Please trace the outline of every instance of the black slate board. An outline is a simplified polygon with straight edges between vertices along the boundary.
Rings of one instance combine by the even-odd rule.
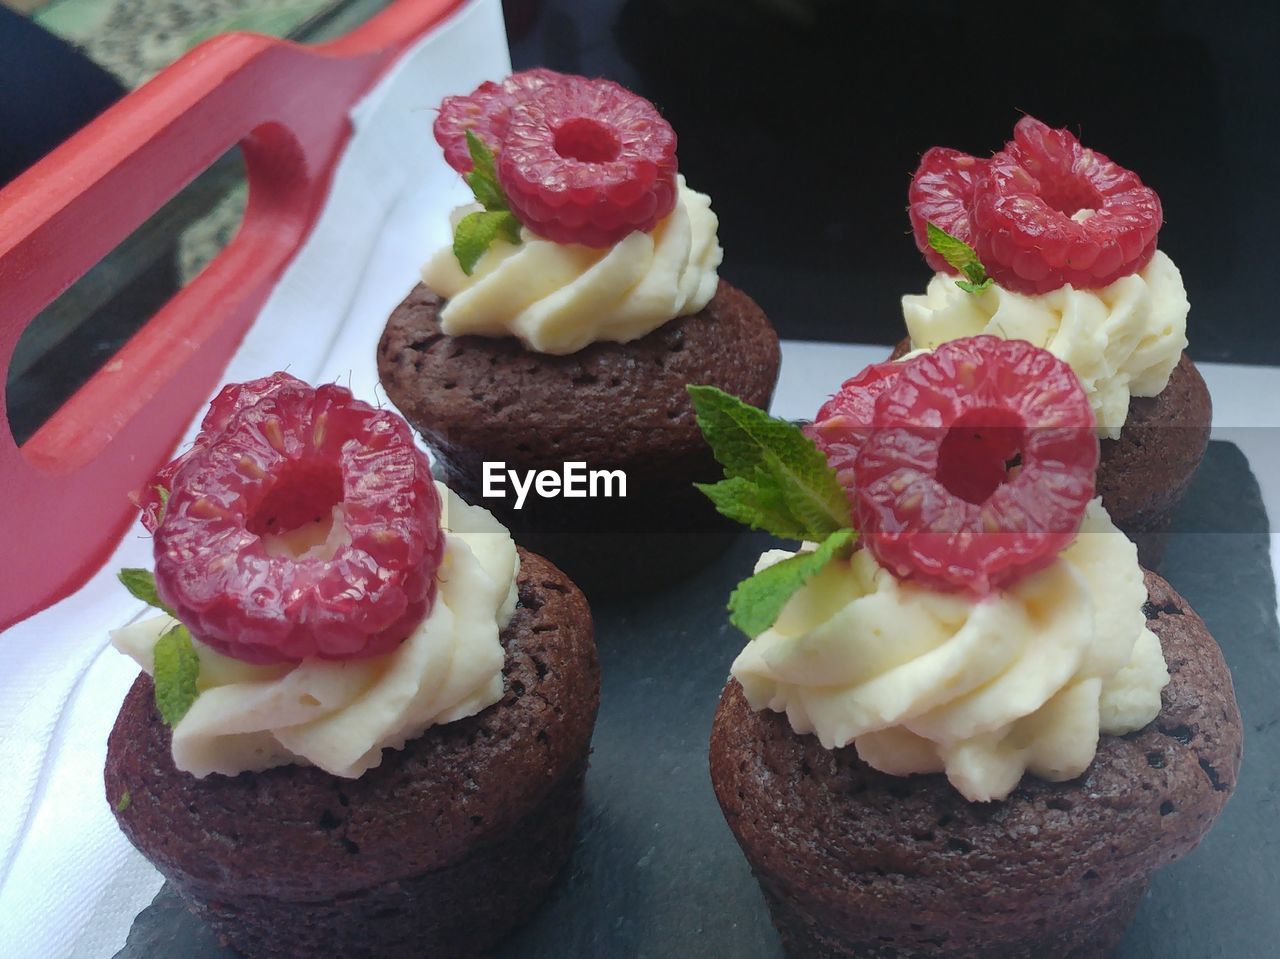
[[[705,755],[712,716],[731,662],[744,638],[724,622],[723,601],[770,540],[749,534],[691,581],[660,593],[595,607],[603,679],[602,704],[587,787],[587,806],[571,868],[536,919],[496,953],[494,959],[560,959],[586,957],[781,959],[783,954],[754,880],[721,816],[710,786]],[[1231,443],[1214,442],[1180,511],[1161,571],[1203,616],[1231,666],[1246,729],[1245,763],[1236,794],[1219,822],[1196,853],[1158,874],[1116,959],[1258,959],[1280,955],[1280,825],[1280,648],[1268,524],[1256,482],[1242,453]],[[236,954],[221,947],[166,886],[136,921],[119,959],[229,959]]]

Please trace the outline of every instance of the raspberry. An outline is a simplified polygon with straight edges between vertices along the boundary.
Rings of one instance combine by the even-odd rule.
[[[538,68],[511,75],[500,83],[486,81],[469,95],[445,97],[433,126],[434,137],[443,150],[446,162],[460,174],[472,170],[472,162],[465,135],[468,128],[496,153],[505,137],[511,107],[546,86],[564,80],[566,75],[544,68]]]
[[[1068,130],[1053,130],[1034,118],[1025,117],[1016,124],[1014,140],[993,157],[975,189],[972,216],[976,251],[990,274],[1004,287],[1024,293],[1044,293],[1069,283],[1076,288],[1098,289],[1143,268],[1152,257],[1163,217],[1159,197],[1134,174],[1082,145]],[[1072,219],[1083,211],[1091,211],[1085,219]]]
[[[1068,130],[1055,130],[1028,115],[1016,123],[1013,140],[986,162],[951,149],[935,148],[926,153],[910,187],[910,216],[917,245],[935,271],[954,272],[928,245],[924,225],[929,221],[974,247],[988,273],[1004,288],[1028,294],[1048,292],[1068,284],[1081,289],[1097,289],[1144,268],[1154,253],[1162,216],[1159,198],[1136,174],[1085,147]]]
[[[212,401],[191,448],[158,470],[145,487],[133,495],[134,502],[141,508],[141,523],[151,533],[155,533],[163,512],[163,500],[157,488],[163,488],[166,495],[171,492],[173,477],[185,462],[204,449],[212,439],[222,432],[231,418],[242,409],[288,386],[306,388],[304,382],[284,372],[278,372],[265,377],[239,384],[230,384],[224,387]]]
[[[975,179],[985,171],[988,161],[945,147],[933,147],[925,153],[909,187],[909,216],[917,246],[931,268],[938,272],[955,273],[953,269],[940,254],[933,250],[928,241],[927,226],[930,222],[969,245],[973,245],[970,213]]]
[[[902,364],[898,377],[874,400],[874,426],[857,456],[853,514],[866,544],[880,563],[901,578],[913,578],[941,588],[964,588],[982,596],[1048,564],[1073,540],[1094,489],[1099,450],[1090,406],[1081,383],[1062,360],[1026,342],[982,336],[953,341]]]
[[[839,481],[852,498],[855,482],[854,465],[859,451],[872,431],[876,398],[895,383],[904,365],[897,362],[884,362],[871,365],[843,383],[838,392],[821,407],[812,423],[804,427],[804,431],[824,454],[835,472]]]
[[[405,639],[430,610],[443,549],[439,500],[426,463],[403,419],[355,400],[349,391],[333,384],[314,389],[287,375],[278,375],[224,390],[212,404],[195,447],[164,469],[171,493],[154,540],[157,592],[197,638],[223,653],[253,663],[370,656],[389,652]]]
[[[512,108],[505,138],[497,157],[497,174],[514,215],[529,229],[553,242],[608,247],[635,231],[649,231],[673,210],[676,197],[676,134],[651,103],[608,80],[570,77],[548,86]]]

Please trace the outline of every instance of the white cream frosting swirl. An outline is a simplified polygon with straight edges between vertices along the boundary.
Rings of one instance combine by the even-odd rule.
[[[439,319],[447,335],[516,336],[530,351],[567,355],[599,341],[624,343],[640,338],[672,319],[701,311],[715,294],[723,252],[717,240],[718,219],[711,209],[709,197],[688,188],[680,175],[675,209],[650,232],[635,231],[608,249],[572,244],[557,244],[523,228],[519,245],[496,239],[468,276],[462,271],[450,245],[437,251],[422,269],[423,283],[448,301]],[[454,212],[455,220],[478,207],[469,205]]]
[[[399,749],[431,726],[473,716],[502,698],[504,651],[498,636],[514,614],[519,559],[509,532],[485,510],[468,505],[440,483],[445,547],[433,606],[427,617],[395,651],[378,657],[340,661],[309,659],[297,664],[253,665],[225,656],[196,641],[200,665],[197,699],[171,733],[175,767],[202,778],[212,773],[231,775],[293,763],[317,766],[336,776],[354,779],[381,762],[383,749]],[[155,642],[175,621],[163,614],[112,632],[112,644],[151,673]]]
[[[1050,351],[1072,367],[1085,387],[1102,437],[1116,439],[1127,417],[1131,396],[1152,397],[1163,390],[1187,343],[1186,326],[1189,305],[1180,272],[1169,257],[1158,249],[1146,268],[1098,290],[1078,290],[1069,285],[1042,295],[1022,295],[994,284],[981,294],[968,294],[957,287],[952,276],[936,273],[924,294],[902,297],[903,312],[913,349],[933,349],[949,340],[981,334],[1025,340]]]
[[[776,625],[748,644],[731,667],[752,708],[785,712],[796,733],[815,733],[826,749],[854,745],[862,760],[893,776],[940,771],[971,802],[1006,798],[1027,771],[1053,782],[1081,776],[1094,758],[1100,733],[1122,734],[1141,728],[1157,716],[1168,675],[1158,638],[1147,628],[1142,608],[1147,596],[1134,545],[1115,528],[1098,499],[1090,503],[1079,535],[1051,566],[981,600],[897,580],[864,549],[826,567],[787,602]],[[759,569],[791,554],[774,550],[761,558]]]

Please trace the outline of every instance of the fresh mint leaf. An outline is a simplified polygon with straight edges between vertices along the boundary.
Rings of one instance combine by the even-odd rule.
[[[478,211],[468,214],[459,221],[454,234],[453,251],[464,274],[471,275],[477,263],[497,237],[501,235],[510,242],[519,243],[519,223],[511,213],[502,211]]]
[[[199,660],[187,627],[178,624],[166,631],[159,639],[154,648],[154,664],[153,675],[155,702],[164,722],[171,727],[176,726],[186,714],[198,695],[197,682],[199,671]]]
[[[156,485],[154,489],[160,501],[160,506],[156,516],[156,525],[158,526],[163,520],[167,509],[170,493],[168,489],[161,485]]]
[[[761,487],[741,477],[733,477],[713,484],[694,484],[697,488],[709,498],[722,515],[755,529],[764,529],[784,539],[804,540],[808,533],[787,508],[779,492]]]
[[[465,134],[473,166],[472,170],[463,176],[465,181],[471,189],[476,200],[484,206],[487,211],[508,211],[509,207],[505,193],[497,180],[494,155],[479,137],[470,130],[466,130]]]
[[[955,281],[957,286],[967,293],[975,294],[982,293],[992,285],[993,281],[987,274],[974,249],[958,238],[948,233],[930,222],[926,224],[928,241],[931,248],[944,258],[950,266],[960,272],[966,279]]]
[[[156,703],[163,719],[170,726],[176,725],[186,713],[197,694],[196,683],[199,671],[199,662],[189,631],[178,622],[163,633],[155,645],[153,677]],[[153,574],[148,570],[137,568],[124,568],[118,572],[118,579],[134,597],[176,619],[176,614],[159,599]]]
[[[138,568],[123,568],[118,573],[118,578],[131,595],[150,606],[160,610],[176,618],[174,612],[161,601],[158,595],[153,574],[149,570]]]
[[[725,516],[783,538],[820,541],[836,531],[853,526],[846,496],[824,455],[795,424],[775,418],[712,386],[688,386],[701,432],[726,472],[725,481],[697,486]]]
[[[800,588],[837,556],[847,556],[858,535],[853,529],[845,528],[831,533],[815,551],[802,552],[762,570],[740,583],[731,595],[728,606],[731,623],[753,639],[775,624],[785,604]]]
[[[476,199],[484,208],[483,212],[477,211],[464,216],[455,229],[453,251],[465,275],[471,275],[478,261],[499,235],[515,245],[521,242],[520,230],[521,224],[510,210],[508,200],[497,178],[494,154],[471,130],[465,132],[473,169],[463,176]]]

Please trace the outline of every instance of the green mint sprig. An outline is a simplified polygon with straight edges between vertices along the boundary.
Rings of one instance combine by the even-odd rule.
[[[178,622],[162,634],[154,647],[153,685],[156,705],[165,723],[172,727],[181,721],[198,695],[199,660],[189,630]],[[159,599],[152,572],[139,568],[125,568],[118,572],[118,579],[134,597],[176,619],[174,612]]]
[[[966,279],[954,281],[958,287],[969,294],[980,294],[989,288],[994,281],[988,274],[979,259],[975,250],[958,238],[948,233],[930,222],[926,224],[928,242],[931,248],[944,258],[949,265],[961,273]]]
[[[766,568],[740,583],[729,598],[730,622],[753,639],[775,624],[783,608],[792,595],[837,556],[848,556],[858,534],[850,527],[831,533],[816,550],[801,552]]]
[[[458,223],[454,231],[453,250],[461,268],[466,275],[471,275],[478,261],[499,236],[512,243],[520,243],[520,223],[511,211],[506,195],[497,179],[493,152],[471,130],[465,133],[474,168],[463,177],[476,199],[485,209],[467,214]]]
[[[117,574],[120,581],[131,595],[152,607],[162,611],[176,619],[174,612],[159,599],[153,574],[148,570],[140,568],[123,568]]]
[[[176,726],[186,714],[198,695],[197,682],[199,674],[199,660],[189,632],[185,626],[179,624],[170,628],[159,638],[154,649],[154,664],[153,679],[156,705],[165,723],[171,727]]]
[[[697,484],[724,515],[755,528],[765,530],[785,539],[818,540],[852,524],[847,498],[825,456],[795,424],[771,416],[714,387],[691,385],[688,389],[701,431],[718,462],[724,467],[726,479],[714,484]]]
[[[773,624],[788,599],[832,559],[849,555],[857,538],[845,493],[821,451],[795,424],[775,418],[711,386],[688,386],[698,424],[719,463],[725,468],[725,479],[713,484],[695,484],[725,516],[784,539],[819,542],[817,550],[799,554],[751,576],[735,589],[729,601],[730,622],[753,639]]]

